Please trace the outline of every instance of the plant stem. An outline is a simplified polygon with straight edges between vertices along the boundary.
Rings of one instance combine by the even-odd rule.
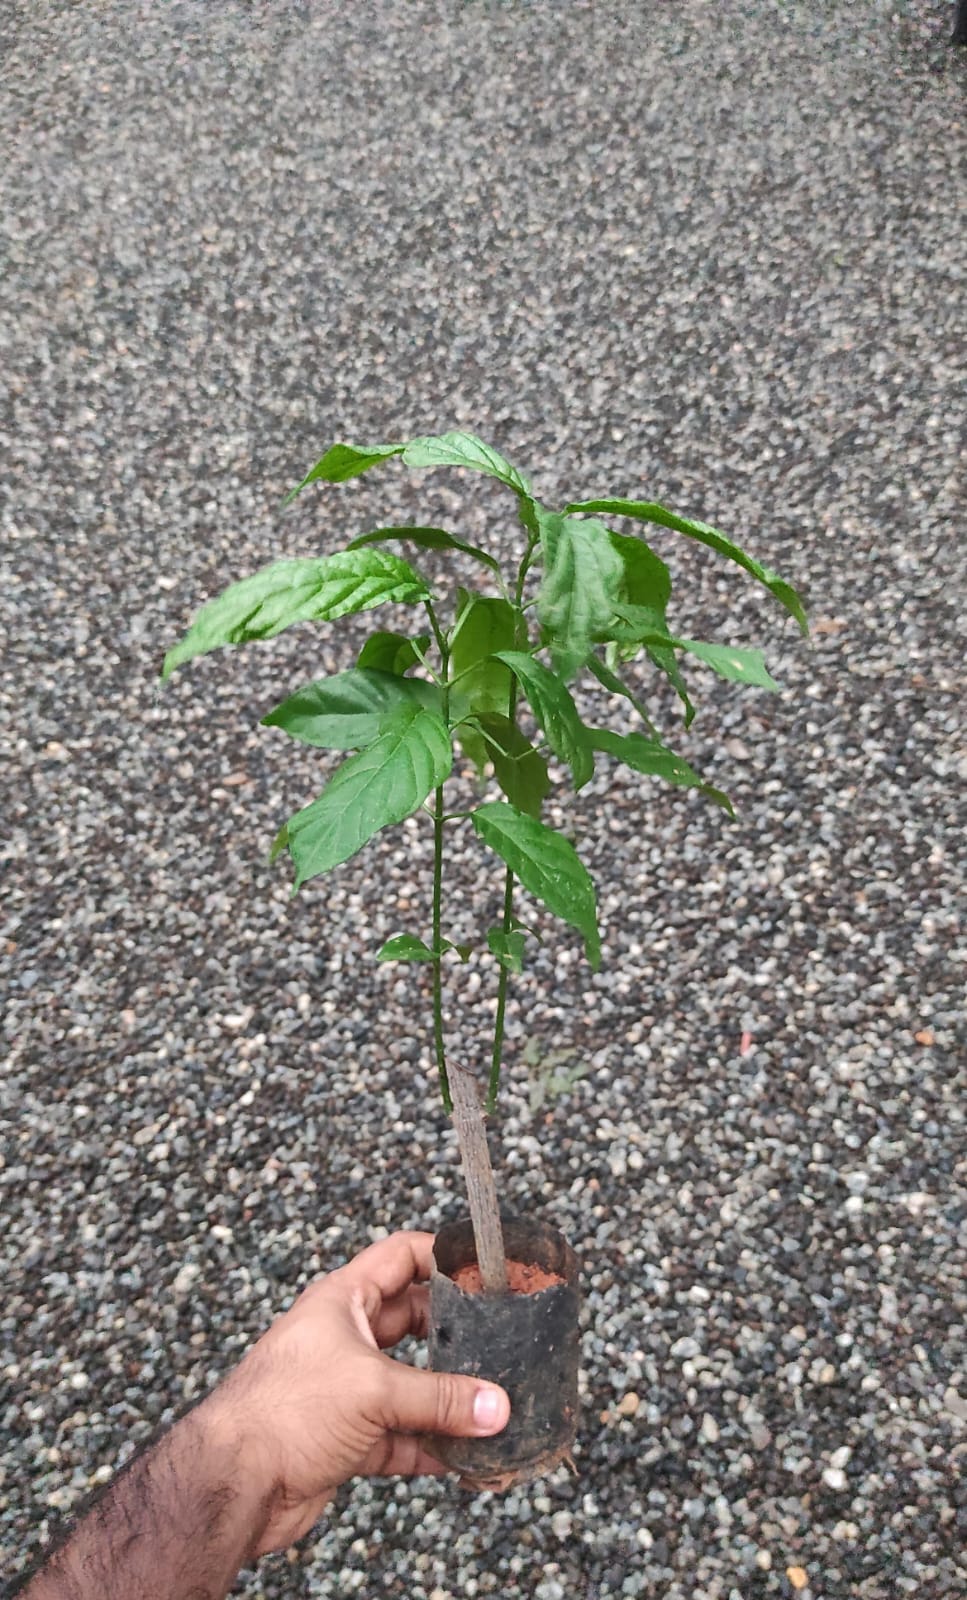
[[[488,1114],[495,1109],[501,1069],[505,1026],[506,999],[510,974],[508,968],[502,964],[499,973],[492,1059],[486,1106]],[[502,930],[505,935],[511,933],[513,918],[513,897],[515,878],[512,869],[508,866],[505,878]],[[532,537],[518,570],[514,605],[522,613],[524,586],[536,542]],[[508,708],[509,721],[515,721],[518,692],[518,681],[512,672]]]
[[[434,863],[432,917],[432,947],[435,953],[433,965],[433,1005],[435,1050],[442,1098],[446,1112],[451,1114],[453,1107],[446,1062],[442,1002],[442,901],[443,833],[445,818],[444,793],[443,784],[435,789],[434,806]],[[427,601],[426,606],[441,655],[442,713],[444,722],[448,722],[449,704],[449,647],[440,627],[431,603]]]
[[[486,1107],[488,1113],[495,1109],[501,1068],[505,1021],[505,1013],[509,974],[508,967],[501,965],[499,974],[492,1060]],[[506,936],[511,931],[513,912],[514,873],[509,867],[506,871],[502,930]]]
[[[495,1183],[490,1159],[485,1125],[474,1076],[459,1065],[451,1069],[455,1105],[453,1117],[467,1188],[478,1265],[485,1292],[489,1294],[507,1293],[508,1289],[504,1244]]]
[[[451,1113],[453,1108],[446,1063],[442,1007],[442,974],[441,929],[443,839],[444,815],[443,786],[439,786],[435,792],[434,833],[434,869],[432,923],[432,948],[436,952],[433,964],[433,1006],[435,1047],[441,1094],[446,1112]]]

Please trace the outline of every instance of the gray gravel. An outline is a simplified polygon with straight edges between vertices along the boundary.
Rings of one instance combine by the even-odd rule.
[[[683,620],[697,635],[766,640],[785,692],[775,700],[697,676],[705,710],[679,748],[735,794],[738,824],[690,797],[602,769],[572,813],[600,889],[606,963],[595,978],[554,930],[512,1003],[506,1092],[493,1135],[509,1207],[540,1207],[572,1237],[586,1264],[587,1322],[580,1469],[502,1499],[426,1483],[353,1487],[313,1538],[243,1578],[240,1595],[710,1599],[936,1597],[963,1593],[967,1439],[962,898],[964,758],[956,700],[963,653],[964,69],[944,46],[949,4],[726,4],[571,5],[79,4],[0,6],[2,184],[3,733],[9,769],[2,941],[6,996],[2,1139],[0,1565],[16,1574],[70,1509],[168,1415],[219,1376],[306,1279],[390,1228],[439,1224],[462,1206],[451,1135],[436,1104],[419,977],[371,961],[387,932],[426,927],[428,836],[415,823],[293,901],[264,849],[280,819],[319,787],[319,760],[253,728],[257,715],[311,672],[347,664],[355,625],[199,661],[158,695],[156,666],[199,599],[281,551],[308,554],[378,521],[447,518],[471,538],[507,515],[497,486],[390,471],[279,512],[280,496],[326,443],[472,425],[537,477],[543,494],[642,490],[723,524],[804,587],[817,625],[810,646],[706,551],[674,548]],[[491,975],[470,966],[452,990],[451,1037],[469,1062],[493,1003]],[[526,1038],[589,1066],[588,1076],[532,1114]],[[453,866],[457,919],[470,920],[479,862],[467,844]]]

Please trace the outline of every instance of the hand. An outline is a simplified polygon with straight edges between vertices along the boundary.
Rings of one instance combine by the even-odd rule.
[[[428,1322],[428,1287],[433,1240],[430,1233],[407,1232],[388,1237],[308,1288],[252,1349],[240,1365],[199,1410],[198,1417],[235,1436],[242,1472],[254,1471],[268,1519],[255,1554],[285,1547],[309,1530],[342,1482],[357,1475],[441,1475],[447,1470],[423,1449],[416,1435],[426,1432],[477,1438],[501,1432],[509,1418],[511,1404],[503,1388],[470,1377],[424,1372],[399,1363],[381,1352],[408,1334],[425,1338]]]

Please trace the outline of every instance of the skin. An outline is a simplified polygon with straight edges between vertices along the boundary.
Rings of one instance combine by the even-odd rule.
[[[308,1288],[209,1397],[123,1470],[22,1591],[22,1600],[199,1600],[223,1600],[241,1568],[268,1551],[287,1547],[311,1529],[342,1483],[356,1476],[441,1475],[446,1471],[418,1441],[423,1432],[478,1438],[499,1433],[509,1420],[509,1400],[502,1388],[467,1377],[417,1371],[383,1353],[406,1335],[426,1336],[432,1234],[412,1232],[388,1237]]]

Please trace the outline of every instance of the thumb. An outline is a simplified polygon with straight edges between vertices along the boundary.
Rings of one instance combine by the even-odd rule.
[[[413,1433],[436,1433],[459,1437],[483,1437],[499,1433],[507,1424],[510,1414],[510,1401],[505,1391],[497,1385],[466,1376],[415,1369],[387,1358],[387,1383],[383,1405],[383,1422],[388,1429]]]

